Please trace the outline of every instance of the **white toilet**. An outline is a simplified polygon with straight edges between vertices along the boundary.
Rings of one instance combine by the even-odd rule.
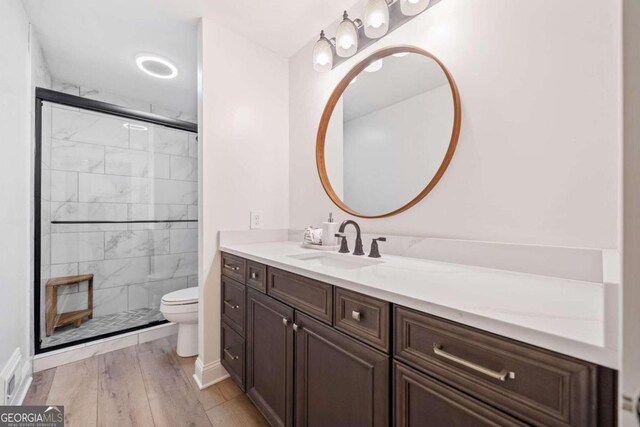
[[[191,287],[172,292],[163,296],[161,302],[160,311],[168,321],[175,322],[178,326],[177,355],[183,357],[193,356],[198,354],[198,300],[199,296],[198,287]]]

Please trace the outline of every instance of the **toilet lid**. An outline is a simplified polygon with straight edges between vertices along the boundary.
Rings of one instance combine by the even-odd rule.
[[[167,305],[178,305],[194,303],[198,303],[198,287],[190,287],[192,288],[187,288],[168,293],[162,297],[162,302]]]

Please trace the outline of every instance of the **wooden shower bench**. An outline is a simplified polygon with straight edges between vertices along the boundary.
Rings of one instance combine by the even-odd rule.
[[[83,318],[93,319],[93,274],[84,274],[86,275],[69,276],[65,277],[53,278],[48,281],[46,287],[46,336],[51,336],[55,328],[69,324],[74,324],[76,328],[80,326]],[[88,280],[88,288],[87,292],[88,298],[88,303],[86,309],[63,313],[57,313],[57,291],[59,287],[68,286],[79,284]]]

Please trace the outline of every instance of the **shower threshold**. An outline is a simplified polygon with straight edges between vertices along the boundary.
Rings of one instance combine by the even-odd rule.
[[[98,317],[88,320],[82,322],[81,326],[77,328],[72,325],[61,327],[56,329],[51,336],[42,338],[41,349],[75,342],[98,336],[125,330],[163,320],[165,319],[159,309],[143,308],[142,309],[130,310]]]

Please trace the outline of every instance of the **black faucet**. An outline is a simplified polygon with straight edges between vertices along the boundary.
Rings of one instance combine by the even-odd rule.
[[[375,258],[379,258],[381,257],[378,246],[378,241],[386,242],[386,238],[384,237],[378,237],[380,238],[373,239],[372,242],[369,257]]]
[[[349,253],[348,245],[347,240],[345,235],[343,234],[336,233],[334,237],[341,238],[341,242],[339,251],[337,252],[342,253]]]
[[[346,220],[339,226],[339,233],[344,233],[345,227],[350,224],[354,226],[356,230],[357,236],[356,234],[355,248],[352,255],[364,255],[363,247],[362,244],[361,233],[359,225],[355,221],[351,220]]]

